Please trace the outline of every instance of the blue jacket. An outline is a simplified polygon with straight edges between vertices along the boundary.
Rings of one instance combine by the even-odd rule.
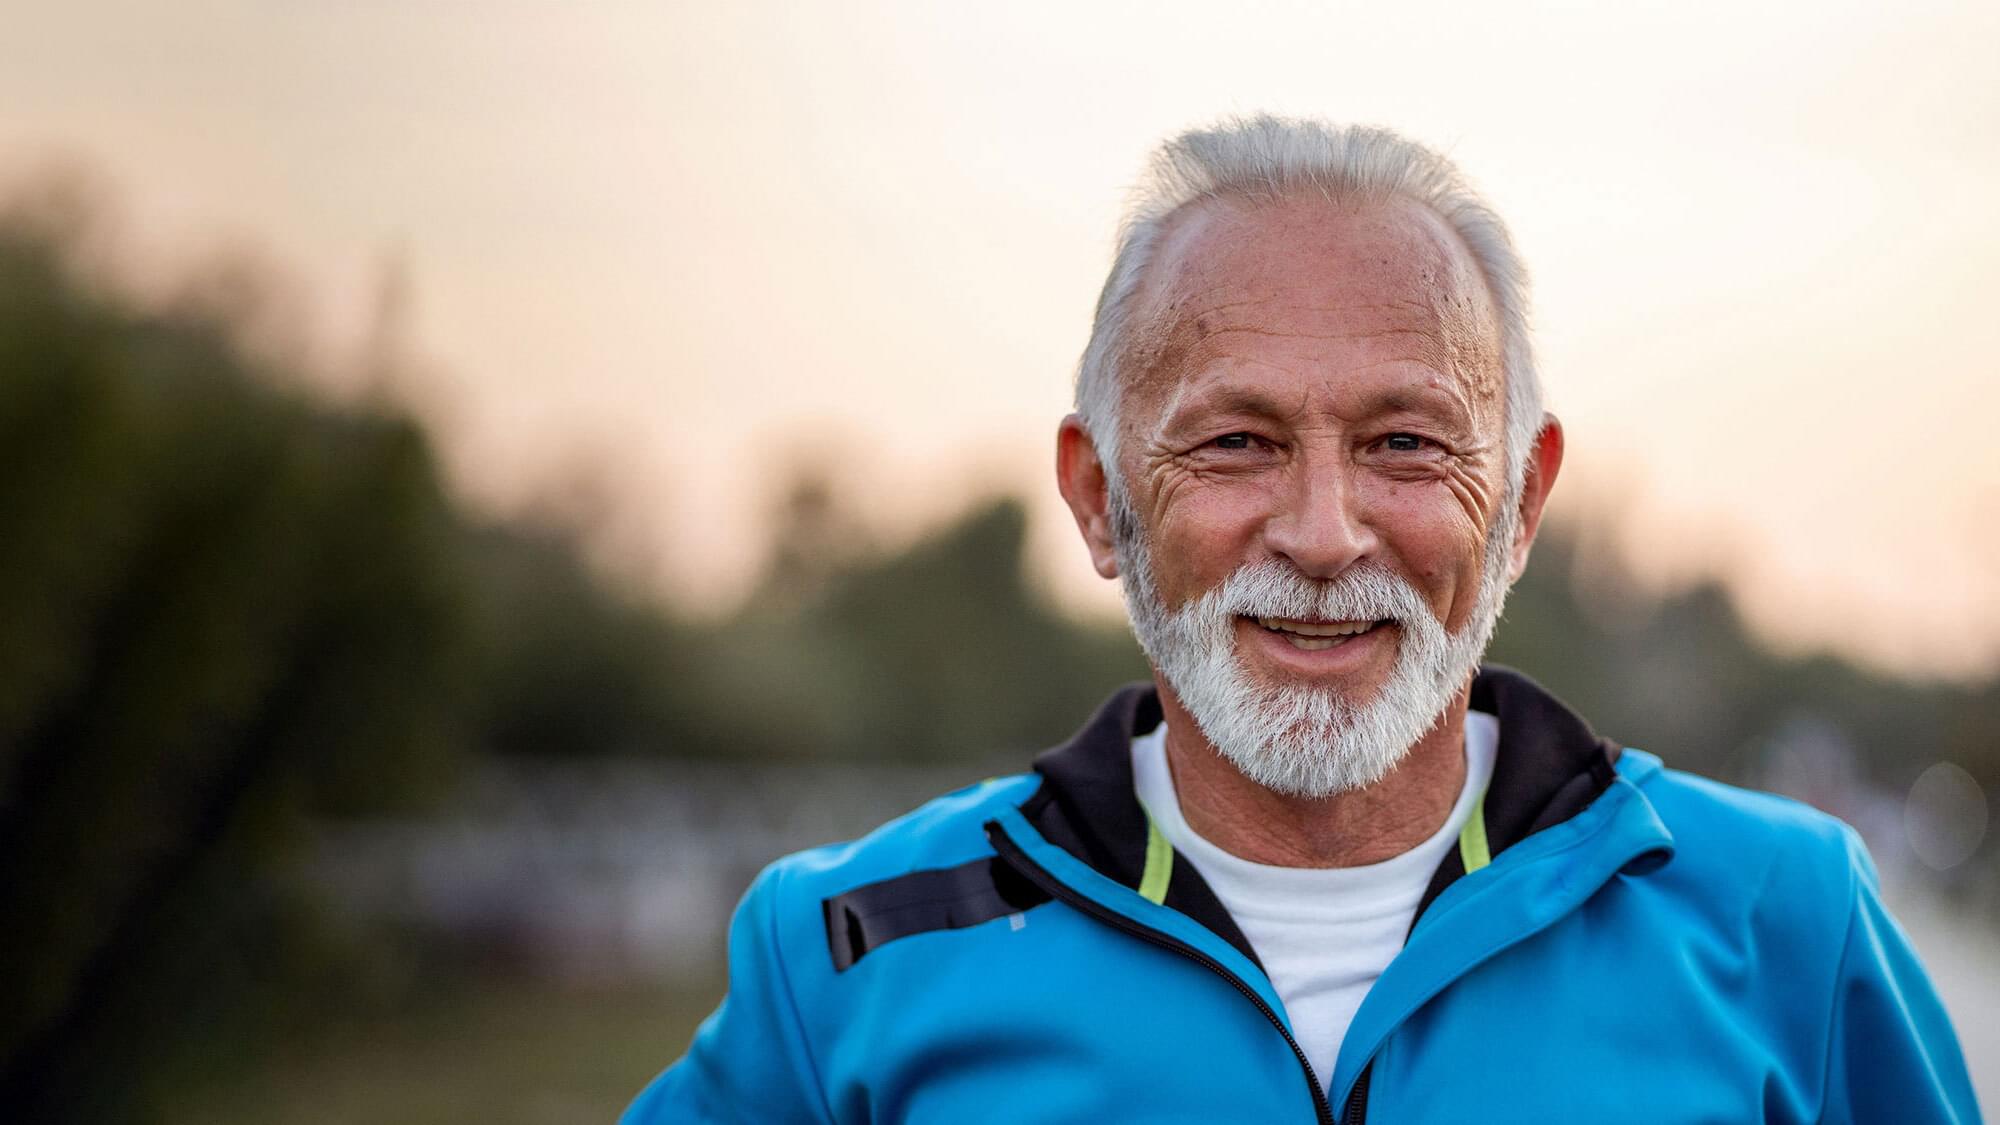
[[[1038,758],[1034,772],[983,783],[937,799],[854,843],[811,850],[773,863],[748,891],[730,929],[730,992],[687,1049],[627,1110],[623,1123],[1283,1122],[1977,1122],[1970,1082],[1949,1021],[1906,939],[1880,902],[1873,865],[1850,828],[1805,806],[1664,769],[1656,757],[1606,742],[1525,676],[1489,668],[1475,682],[1473,707],[1499,716],[1501,747],[1480,817],[1488,855],[1461,849],[1440,867],[1407,940],[1357,1012],[1331,1075],[1313,1074],[1253,950],[1201,879],[1151,828],[1133,793],[1128,741],[1159,721],[1158,699],[1146,687],[1123,690],[1069,743]]]

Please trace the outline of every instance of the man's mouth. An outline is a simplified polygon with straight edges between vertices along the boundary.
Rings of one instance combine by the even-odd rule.
[[[1312,621],[1272,617],[1254,617],[1254,621],[1261,627],[1281,636],[1297,649],[1308,651],[1324,650],[1346,643],[1355,637],[1363,635],[1382,625],[1390,623],[1388,619],[1345,621]]]

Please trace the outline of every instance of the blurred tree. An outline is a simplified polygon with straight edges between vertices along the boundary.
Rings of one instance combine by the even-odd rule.
[[[0,629],[0,907],[8,922],[0,996],[0,1101],[14,1121],[128,1120],[176,1069],[204,1064],[219,1044],[283,1024],[301,976],[325,967],[308,938],[310,908],[290,859],[311,817],[389,808],[436,789],[447,777],[459,739],[466,607],[453,572],[455,530],[423,437],[408,420],[313,411],[260,380],[219,319],[147,315],[91,290],[67,271],[63,239],[21,219],[0,223]]]
[[[765,581],[739,614],[713,630],[708,694],[739,733],[736,740],[775,756],[962,760],[1023,752],[1061,739],[1081,723],[1114,685],[1147,675],[1136,645],[1123,627],[1080,623],[1057,612],[1036,590],[1025,565],[1025,514],[1020,500],[1005,497],[985,504],[900,552],[837,555],[788,549],[782,537]],[[853,522],[819,510],[830,490],[805,482],[792,494],[815,497],[815,519],[802,530],[817,540],[824,528]]]
[[[469,534],[466,576],[471,584],[479,649],[472,666],[476,681],[470,720],[481,750],[513,755],[702,754],[753,750],[731,734],[735,724],[717,720],[703,694],[704,678],[698,658],[709,642],[699,631],[595,574],[583,561],[584,549],[571,532],[552,528],[485,528]]]
[[[1605,735],[1657,752],[1673,765],[1733,781],[1758,783],[1767,753],[1793,723],[1804,718],[1838,731],[1866,777],[1889,793],[1900,794],[1926,767],[1949,760],[1969,771],[1990,795],[2000,790],[2000,679],[1977,685],[1926,684],[1875,674],[1827,654],[1792,659],[1777,655],[1746,628],[1723,587],[1712,581],[1663,596],[1644,593],[1635,578],[1616,567],[1584,574],[1573,529],[1553,524],[1544,528],[1529,569],[1510,597],[1489,658],[1527,670],[1581,710]],[[1984,864],[2000,867],[2000,841],[1989,837]]]

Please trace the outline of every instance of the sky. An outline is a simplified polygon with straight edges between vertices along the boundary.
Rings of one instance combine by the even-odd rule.
[[[1051,450],[1125,193],[1158,139],[1227,114],[1269,111],[1387,125],[1449,152],[1506,215],[1533,274],[1542,374],[1571,451],[1551,509],[1660,588],[1722,573],[1755,625],[1788,651],[1828,647],[1877,667],[1959,677],[2000,669],[2000,444],[1992,441],[2000,284],[2000,8],[1987,2],[1701,4],[1044,4],[578,4],[420,0],[301,4],[81,0],[9,11],[0,45],[0,179],[69,161],[108,184],[122,258],[165,275],[224,252],[275,263],[302,321],[297,334],[336,390],[366,337],[387,276],[407,295],[408,397],[436,424],[453,481],[475,503],[504,514],[567,495],[595,501],[605,556],[687,606],[722,606],[747,591],[785,474],[803,460],[827,466],[884,537],[915,534],[985,494],[1029,496],[1036,566],[1060,599],[1087,612],[1116,613],[1053,493]]]

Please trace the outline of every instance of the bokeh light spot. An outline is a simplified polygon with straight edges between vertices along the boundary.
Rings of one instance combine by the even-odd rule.
[[[1984,838],[1989,817],[1987,796],[1978,782],[1964,769],[1950,762],[1937,762],[1924,771],[1911,786],[1904,809],[1905,832],[1915,856],[1927,866],[1940,871],[1954,867],[1972,856]]]

